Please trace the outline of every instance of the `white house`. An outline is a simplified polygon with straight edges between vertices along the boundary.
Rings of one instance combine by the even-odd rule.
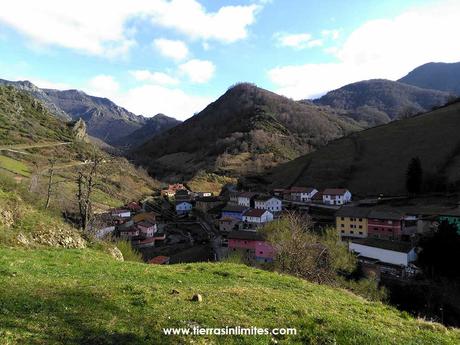
[[[266,210],[262,209],[253,209],[246,211],[243,215],[243,222],[259,224],[263,224],[269,222],[273,220],[273,214],[270,212]]]
[[[267,210],[273,212],[280,212],[282,209],[282,200],[279,199],[275,197],[269,196],[259,196],[254,199],[254,204],[255,209],[262,209]]]
[[[322,194],[323,203],[325,204],[332,205],[342,205],[347,203],[351,201],[352,195],[350,191],[346,189],[325,189]]]
[[[366,239],[355,239],[349,243],[349,250],[357,254],[362,257],[375,259],[386,264],[408,266],[411,262],[416,261],[417,257],[414,246],[410,245],[412,243],[368,238]]]
[[[146,221],[142,221],[138,223],[137,222],[136,227],[140,230],[140,234],[144,235],[146,237],[152,237],[157,230],[157,225],[153,223]]]
[[[313,196],[319,191],[317,189],[309,187],[292,187],[290,190],[290,197],[292,201],[304,202],[308,202],[312,200]]]
[[[192,204],[189,202],[185,201],[181,201],[181,202],[176,203],[176,213],[180,215],[189,213],[192,209]]]
[[[195,192],[194,195],[196,198],[211,197],[212,197],[212,192]]]
[[[248,192],[243,192],[238,195],[238,205],[242,206],[251,207],[251,203],[254,198],[257,194],[258,193]]]
[[[111,210],[111,213],[112,217],[129,218],[131,217],[131,211],[126,209],[113,209],[115,210]]]

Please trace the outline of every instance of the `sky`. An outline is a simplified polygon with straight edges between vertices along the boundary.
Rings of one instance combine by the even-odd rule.
[[[419,65],[429,62],[460,62],[460,46],[456,41],[460,28],[460,0],[325,0],[319,1],[299,0],[83,0],[70,2],[59,0],[17,0],[0,4],[0,78],[11,80],[30,80],[39,87],[63,89],[80,89],[91,95],[109,98],[134,113],[149,116],[161,113],[184,120],[214,101],[232,85],[239,82],[249,82],[294,99],[314,98],[349,83],[374,78],[397,80]]]

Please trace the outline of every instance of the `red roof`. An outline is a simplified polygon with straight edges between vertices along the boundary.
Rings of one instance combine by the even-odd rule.
[[[296,193],[296,192],[299,193],[303,192],[304,193],[310,193],[315,189],[311,187],[292,187],[290,191]]]
[[[164,264],[168,262],[170,258],[171,257],[163,256],[157,256],[148,261],[149,264]]]
[[[128,203],[125,207],[131,210],[137,211],[141,210],[141,206],[136,202],[132,202]]]
[[[345,194],[348,190],[347,189],[339,188],[335,188],[337,189],[329,188],[331,189],[326,189],[321,193],[324,195],[341,195]]]
[[[244,213],[244,216],[251,217],[261,217],[265,212],[269,212],[263,209],[251,209]]]

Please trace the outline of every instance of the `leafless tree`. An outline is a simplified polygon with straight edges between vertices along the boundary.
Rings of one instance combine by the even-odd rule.
[[[53,183],[54,171],[56,160],[57,159],[53,158],[49,160],[50,163],[50,167],[48,171],[49,175],[48,176],[47,198],[46,197],[45,209],[48,209],[50,204],[52,192],[53,190]]]
[[[98,184],[97,179],[99,173],[99,169],[104,160],[102,156],[95,154],[90,158],[90,162],[86,165],[81,167],[78,172],[76,180],[77,186],[77,200],[80,219],[80,226],[82,230],[87,231],[93,215],[92,204],[92,195]]]

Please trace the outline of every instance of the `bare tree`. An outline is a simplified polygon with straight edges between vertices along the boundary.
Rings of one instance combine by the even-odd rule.
[[[48,209],[50,204],[53,187],[54,168],[55,166],[56,160],[57,159],[53,158],[49,160],[50,164],[50,167],[48,171],[49,175],[48,176],[47,198],[46,197],[45,209]]]
[[[80,219],[80,229],[87,231],[93,215],[92,204],[92,195],[97,185],[97,179],[100,166],[104,161],[102,156],[94,154],[87,166],[80,168],[78,172],[76,181],[77,185],[77,200]]]

